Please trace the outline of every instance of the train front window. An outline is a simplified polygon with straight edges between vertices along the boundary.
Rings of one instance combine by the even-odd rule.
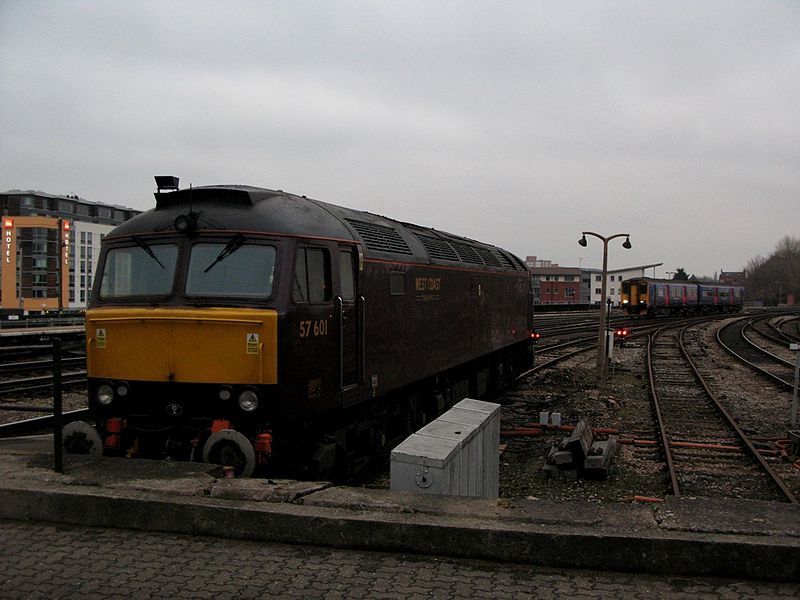
[[[276,253],[275,247],[265,245],[245,244],[243,238],[233,238],[229,243],[199,243],[192,246],[186,284],[186,296],[240,297],[267,298],[272,292]]]
[[[118,298],[134,296],[166,296],[172,291],[178,255],[178,246],[173,244],[158,244],[150,245],[143,241],[137,240],[137,246],[111,249],[106,255],[100,289],[100,298]]]

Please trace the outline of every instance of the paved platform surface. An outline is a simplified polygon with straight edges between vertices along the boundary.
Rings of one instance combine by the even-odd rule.
[[[0,595],[4,600],[23,599],[125,600],[130,599],[246,599],[263,598],[417,600],[429,599],[644,600],[796,600],[800,595],[800,584],[747,580],[549,568],[517,563],[502,563],[477,560],[235,540],[201,536],[18,521],[0,521]]]
[[[326,483],[221,478],[220,468],[200,464],[68,456],[63,475],[52,471],[51,441],[45,437],[13,442],[0,440],[0,519],[208,536],[224,539],[296,544],[363,551],[377,551],[523,563],[559,568],[595,569],[671,575],[729,577],[790,582],[800,581],[800,507],[788,504],[700,499],[671,499],[663,504],[595,504],[567,502],[490,500],[433,496],[330,486]]]

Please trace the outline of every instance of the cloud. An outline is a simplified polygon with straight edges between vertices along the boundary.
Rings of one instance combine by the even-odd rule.
[[[613,260],[676,263],[697,274],[742,267],[752,255],[766,252],[783,236],[800,187],[800,112],[800,5],[794,2],[561,2],[280,2],[28,1],[0,1],[0,189],[28,187],[142,208],[152,206],[152,174],[172,172],[188,184],[245,183],[285,189],[466,235],[565,264],[598,264],[598,253],[574,244],[580,230],[630,231],[635,248]]]

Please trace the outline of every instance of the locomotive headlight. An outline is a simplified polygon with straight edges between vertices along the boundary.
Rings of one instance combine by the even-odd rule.
[[[226,386],[222,386],[218,391],[218,398],[223,401],[227,401],[231,398],[233,393],[230,387]]]
[[[254,411],[258,408],[259,402],[259,398],[255,391],[248,389],[246,389],[239,394],[238,399],[238,404],[241,410],[249,413]]]
[[[626,305],[630,302],[629,301],[628,299],[624,299],[622,303]]]
[[[112,387],[108,384],[101,384],[96,391],[95,398],[98,404],[103,406],[107,406],[111,404],[113,400],[114,396]]]
[[[116,391],[116,395],[119,397],[123,397],[127,396],[129,391],[128,384],[125,382],[121,382],[117,384]]]

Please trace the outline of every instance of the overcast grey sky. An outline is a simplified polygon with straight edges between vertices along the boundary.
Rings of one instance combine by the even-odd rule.
[[[176,174],[184,185],[241,183],[288,191],[456,233],[565,265],[602,266],[602,242],[591,238],[587,249],[576,244],[582,230],[630,233],[633,250],[624,250],[617,239],[610,246],[609,268],[664,261],[658,276],[679,266],[698,275],[743,268],[754,255],[767,256],[784,235],[800,235],[800,1],[450,1],[250,1],[0,0],[0,190],[33,189],[144,209],[153,207],[154,174]]]

